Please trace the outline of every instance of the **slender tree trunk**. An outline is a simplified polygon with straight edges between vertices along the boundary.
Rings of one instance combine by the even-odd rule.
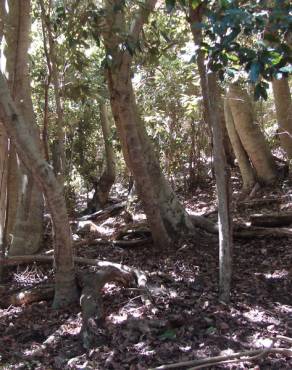
[[[115,156],[110,136],[111,136],[111,132],[110,123],[108,116],[107,108],[105,103],[100,103],[100,119],[102,130],[104,142],[106,163],[105,168],[100,178],[95,186],[95,192],[93,198],[90,202],[89,206],[90,210],[94,212],[104,207],[108,200],[110,190],[115,181],[116,172],[115,169]]]
[[[5,128],[0,121],[0,254],[1,258],[4,258],[6,250],[5,231],[5,227],[7,200],[7,179],[8,157],[8,137]],[[4,26],[6,15],[5,4],[5,0],[0,0],[0,44],[2,44],[3,35],[4,31]],[[2,281],[3,275],[3,265],[0,268],[0,282]],[[2,52],[0,56],[0,61],[2,61]]]
[[[213,140],[214,146],[214,158],[216,182],[217,186],[218,208],[219,243],[219,298],[224,302],[228,303],[230,299],[230,292],[232,273],[232,228],[231,205],[231,197],[230,172],[227,163],[224,145],[224,133],[222,121],[220,117],[219,107],[216,103],[216,98],[219,94],[217,81],[217,77],[215,73],[208,74],[208,94],[210,117],[210,121],[212,125]]]
[[[9,159],[8,182],[8,191],[7,226],[6,231],[12,236],[9,254],[13,255],[22,254],[33,254],[39,249],[42,238],[43,197],[42,193],[37,185],[34,181],[31,174],[28,169],[24,167],[15,151],[13,141],[11,141]],[[7,45],[6,52],[8,79],[11,91],[18,108],[31,124],[30,130],[35,139],[39,141],[39,133],[34,118],[32,107],[30,87],[29,82],[28,55],[30,23],[30,5],[28,1],[17,2],[9,0],[8,3],[9,12],[7,18],[7,26],[5,26],[5,34]]]
[[[45,48],[46,52],[46,56],[49,73],[51,77],[53,84],[57,116],[56,121],[56,130],[57,134],[54,143],[54,147],[55,155],[52,156],[54,170],[59,180],[62,185],[64,184],[66,163],[65,146],[64,116],[63,101],[60,94],[61,90],[60,78],[60,74],[58,66],[58,60],[57,55],[56,46],[53,34],[50,19],[50,15],[51,3],[49,3],[49,13],[46,12],[44,1],[40,0],[41,12],[42,20],[43,24],[44,40],[45,45],[48,38],[48,47]]]
[[[273,158],[263,134],[260,130],[259,126],[254,122],[252,106],[250,99],[246,91],[244,91],[238,84],[231,84],[228,91],[227,96],[228,101],[232,114],[235,127],[241,142],[255,169],[259,182],[266,185],[273,184],[277,178],[276,166]]]
[[[211,131],[212,130],[209,103],[207,93],[208,88],[207,73],[205,63],[205,53],[200,48],[197,51],[197,65],[200,78],[200,83],[203,100],[203,114],[204,120],[207,124],[209,128],[210,132],[209,132],[211,140],[212,140],[212,136]],[[190,0],[189,5],[189,14],[188,19],[193,37],[194,43],[198,48],[202,41],[202,31],[200,27],[205,11],[206,11],[205,4],[201,4],[194,9],[192,0]],[[227,160],[229,164],[233,165],[234,161],[234,156],[229,138],[225,127],[224,106],[221,92],[217,80],[217,89],[216,87],[217,94],[216,99],[218,107],[218,112],[219,116],[222,121],[223,125],[223,134],[224,148],[226,155]],[[211,144],[213,145],[212,141]]]
[[[243,191],[249,191],[252,189],[256,182],[255,174],[250,162],[247,154],[241,142],[235,127],[232,114],[229,106],[228,99],[225,99],[224,103],[225,119],[227,129],[230,140],[237,159],[241,174],[243,183]]]
[[[283,78],[279,80],[275,79],[272,80],[272,85],[274,96],[277,117],[279,129],[280,139],[281,145],[290,160],[292,159],[292,105],[291,96],[288,79],[287,77],[283,77]]]
[[[8,138],[5,129],[0,121],[0,254],[1,258],[4,258],[6,250],[5,231],[6,207],[7,207],[6,203],[7,199],[7,184],[8,152]],[[3,265],[0,269],[0,281],[1,283],[3,272]]]

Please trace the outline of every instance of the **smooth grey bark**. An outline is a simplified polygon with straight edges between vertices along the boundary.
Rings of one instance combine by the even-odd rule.
[[[279,134],[281,145],[290,160],[292,159],[292,104],[291,95],[288,78],[283,76],[282,79],[272,79],[272,85],[276,110],[277,118],[279,129]]]
[[[10,234],[5,237],[6,241],[11,234],[11,244],[9,250],[9,255],[32,254],[39,250],[42,239],[43,221],[43,195],[28,169],[22,163],[15,152],[14,144],[12,139],[10,146],[8,178],[8,191],[7,226],[6,231]],[[5,27],[5,37],[7,46],[5,52],[7,60],[7,67],[8,81],[13,98],[18,108],[31,124],[29,130],[36,140],[39,140],[39,134],[34,117],[32,106],[29,76],[29,69],[28,50],[30,42],[29,35],[31,22],[30,15],[30,2],[26,0],[20,2],[9,0],[8,5],[9,11],[6,18]]]
[[[78,293],[75,278],[72,244],[72,237],[62,188],[55,176],[53,171],[50,166],[44,159],[40,149],[38,143],[30,131],[30,125],[20,113],[12,99],[3,74],[1,72],[0,77],[0,120],[3,124],[9,136],[14,140],[17,151],[22,161],[31,172],[38,183],[44,192],[51,215],[55,237],[54,242],[55,287],[54,307],[62,307],[78,300]]]
[[[253,187],[255,185],[256,181],[255,173],[250,162],[247,154],[241,142],[235,127],[232,114],[229,105],[227,97],[224,101],[224,109],[226,126],[228,133],[235,155],[237,159],[241,174],[243,183],[243,191],[250,191]]]
[[[214,149],[214,161],[216,181],[217,188],[218,208],[219,245],[219,297],[223,302],[228,303],[230,299],[230,294],[232,274],[232,246],[233,242],[232,233],[231,199],[230,172],[227,163],[224,145],[224,131],[218,105],[216,103],[216,98],[219,92],[218,89],[217,77],[215,73],[210,73],[207,78],[208,90],[208,96],[210,119],[212,129]]]

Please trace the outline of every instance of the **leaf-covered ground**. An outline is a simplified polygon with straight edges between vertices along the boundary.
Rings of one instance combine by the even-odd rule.
[[[165,364],[259,348],[267,348],[274,341],[274,347],[290,347],[275,337],[280,335],[292,338],[292,295],[291,272],[292,258],[291,239],[258,239],[234,240],[234,266],[231,304],[227,306],[218,301],[218,247],[215,241],[206,234],[205,242],[189,239],[170,250],[155,250],[151,244],[134,248],[122,248],[111,245],[95,245],[78,247],[77,255],[117,262],[140,268],[148,274],[148,283],[153,302],[142,303],[140,291],[135,288],[124,288],[114,284],[107,284],[103,290],[105,321],[101,346],[88,351],[84,350],[79,339],[81,324],[81,314],[78,306],[63,310],[52,310],[51,302],[43,301],[24,306],[0,309],[0,369],[122,369],[141,370]],[[11,290],[52,279],[51,265],[31,265],[27,267],[10,268],[6,282]],[[208,369],[292,369],[292,359],[275,353],[254,361],[213,366]],[[189,210],[203,214],[215,208],[214,199],[208,188],[208,194],[200,189],[185,202]],[[102,221],[98,228],[109,235],[124,224],[121,218],[117,216]],[[236,213],[236,219],[247,220],[249,214],[261,210],[245,208]],[[270,193],[266,196],[284,196],[281,192]],[[264,212],[273,211],[272,206],[266,205]]]

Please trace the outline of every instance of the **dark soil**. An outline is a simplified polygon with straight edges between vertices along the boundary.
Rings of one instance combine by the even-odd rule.
[[[139,291],[134,288],[124,288],[114,284],[106,284],[103,293],[106,315],[103,342],[100,346],[88,351],[84,350],[79,338],[81,323],[80,309],[77,305],[66,310],[53,310],[50,302],[44,301],[25,306],[0,309],[0,369],[146,369],[164,364],[196,359],[240,351],[267,347],[277,335],[292,337],[292,299],[291,266],[292,258],[291,239],[272,239],[234,240],[234,270],[231,302],[229,306],[218,302],[218,245],[206,234],[204,244],[190,238],[170,250],[157,250],[151,245],[123,249],[110,245],[82,246],[76,254],[90,258],[104,259],[137,267],[148,273],[149,286],[154,303],[143,304]],[[9,268],[7,283],[11,289],[28,286],[53,279],[50,265],[34,265],[29,267]],[[212,369],[292,369],[292,359],[275,353],[258,360],[208,367]],[[214,197],[199,190],[186,203],[189,209],[203,213],[210,211],[214,206]],[[248,214],[263,211],[263,209],[242,209],[235,214],[236,219],[247,220]],[[118,216],[108,221],[108,227],[112,221],[113,229],[123,226]],[[279,191],[273,191],[259,196],[279,197],[284,195]],[[274,346],[289,347],[287,343],[275,339]],[[266,205],[264,212],[275,211],[272,206]]]

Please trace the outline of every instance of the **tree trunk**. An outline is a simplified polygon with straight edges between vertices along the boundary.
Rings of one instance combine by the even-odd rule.
[[[0,252],[1,258],[4,258],[6,250],[5,229],[6,208],[7,192],[7,184],[8,152],[8,138],[5,129],[0,121]],[[0,267],[0,282],[2,279],[2,273],[3,267]]]
[[[31,254],[36,252],[40,247],[42,236],[43,197],[41,192],[37,185],[34,181],[30,172],[26,169],[18,158],[12,141],[10,146],[8,178],[8,191],[7,226],[6,231],[12,236],[9,254],[13,255],[22,254]],[[29,82],[28,55],[30,24],[30,6],[28,1],[18,2],[8,0],[9,10],[5,27],[5,34],[7,45],[6,51],[8,80],[13,97],[19,109],[26,118],[28,122],[31,122],[30,132],[39,142],[39,133],[34,118],[32,107],[30,87]],[[8,240],[8,234],[5,239]]]
[[[247,154],[242,144],[235,128],[232,114],[230,109],[229,104],[227,99],[225,99],[224,104],[225,120],[228,133],[235,155],[237,159],[241,174],[243,182],[243,190],[248,191],[252,190],[253,186],[254,186],[256,181],[255,174],[250,162]]]
[[[292,159],[292,108],[291,95],[289,86],[289,82],[287,77],[283,77],[282,79],[278,80],[274,78],[272,81],[272,85],[275,103],[278,123],[279,129],[280,139],[281,145],[290,160]]]
[[[197,65],[200,78],[200,83],[203,100],[203,117],[209,128],[210,132],[209,133],[211,141],[212,137],[211,130],[212,132],[211,121],[209,103],[207,93],[208,87],[206,66],[205,65],[205,52],[198,48],[197,52]],[[199,48],[202,41],[202,31],[200,25],[202,22],[203,16],[206,9],[204,4],[199,5],[194,10],[192,0],[190,0],[189,7],[189,15],[188,19],[193,37],[194,43]],[[222,95],[217,81],[217,86],[216,90],[218,95],[216,97],[218,108],[218,113],[221,120],[223,124],[223,139],[224,145],[225,155],[229,164],[232,165],[234,164],[234,156],[228,134],[226,130]]]
[[[60,78],[60,74],[58,66],[58,60],[55,41],[53,36],[51,23],[50,19],[50,15],[46,11],[44,1],[40,0],[42,22],[43,24],[44,39],[44,43],[46,43],[46,36],[47,34],[48,46],[46,44],[46,56],[49,73],[53,84],[56,109],[57,116],[56,121],[56,138],[54,142],[54,150],[56,155],[52,155],[53,163],[53,167],[56,175],[62,185],[64,185],[66,164],[65,145],[64,118],[64,112],[63,101],[60,94],[61,90]],[[48,6],[49,10],[51,9],[51,6]]]
[[[106,70],[112,110],[114,118],[122,145],[123,152],[128,166],[133,174],[137,187],[137,191],[143,205],[155,244],[164,249],[173,239],[177,239],[181,233],[187,230],[194,230],[193,224],[165,179],[160,168],[159,163],[138,111],[131,80],[131,69],[132,57],[129,51],[120,48],[122,32],[126,25],[123,13],[115,9],[115,2],[106,1],[106,24],[102,29],[107,55],[111,57],[113,62],[108,64]],[[130,28],[132,32],[129,39],[134,43],[143,25],[147,21],[149,13],[155,6],[155,0],[150,0],[136,15]],[[113,31],[121,29],[121,34]]]
[[[228,168],[224,146],[224,133],[222,120],[220,118],[219,106],[216,103],[216,98],[219,93],[218,88],[217,77],[215,73],[208,74],[208,94],[210,118],[210,123],[212,124],[212,128],[214,148],[214,158],[216,182],[217,186],[218,208],[219,243],[219,296],[222,301],[228,303],[230,299],[230,293],[232,269],[232,228],[231,203],[230,172]]]
[[[18,43],[14,45],[18,52],[14,57],[15,69],[10,73],[15,72],[9,81],[13,81],[12,89],[16,102],[13,101],[6,83],[5,78],[1,72],[0,77],[0,120],[3,124],[8,134],[15,145],[18,154],[26,167],[28,173],[34,177],[45,194],[49,208],[50,208],[55,236],[55,278],[56,282],[54,304],[56,307],[65,305],[76,300],[78,296],[77,292],[72,251],[72,237],[67,214],[64,196],[62,190],[49,165],[43,158],[38,133],[34,125],[34,118],[30,92],[30,83],[28,71],[28,45],[30,25],[30,0],[23,0],[20,2],[10,1],[9,8],[11,12],[20,23],[21,27],[17,33],[19,37]],[[9,55],[12,63],[13,60],[12,55]],[[26,207],[23,211],[27,211]]]
[[[275,183],[277,176],[276,165],[263,134],[260,130],[259,126],[254,122],[252,107],[249,97],[246,91],[236,84],[231,84],[228,91],[227,96],[228,101],[232,114],[235,127],[241,142],[252,163],[257,175],[257,177],[260,183],[268,185]]]
[[[89,203],[90,212],[94,212],[102,208],[106,205],[111,188],[115,181],[116,172],[115,171],[115,156],[110,136],[110,122],[108,116],[107,108],[105,103],[100,103],[100,119],[102,130],[105,148],[105,152],[106,164],[105,168],[100,178],[95,186],[95,192],[92,199]]]
[[[30,130],[30,125],[19,112],[12,99],[5,81],[5,78],[1,72],[0,77],[0,120],[4,125],[10,137],[14,140],[17,151],[23,162],[30,170],[44,192],[51,214],[55,236],[54,245],[55,279],[55,288],[54,307],[60,307],[75,302],[78,298],[78,294],[75,279],[74,266],[72,248],[72,238],[63,191],[50,166],[43,158],[41,151],[37,142]],[[29,3],[28,0],[22,0],[20,4]]]
[[[7,197],[7,179],[8,157],[8,137],[5,128],[0,121],[0,254],[1,258],[5,258],[6,246],[7,244],[5,240],[5,227],[6,211],[7,203],[6,205]],[[6,15],[5,4],[5,0],[0,0],[0,44],[2,44],[2,40],[4,31],[4,26]],[[4,271],[3,266],[0,266],[0,283],[3,279]],[[2,53],[0,49],[0,59],[2,62]]]

